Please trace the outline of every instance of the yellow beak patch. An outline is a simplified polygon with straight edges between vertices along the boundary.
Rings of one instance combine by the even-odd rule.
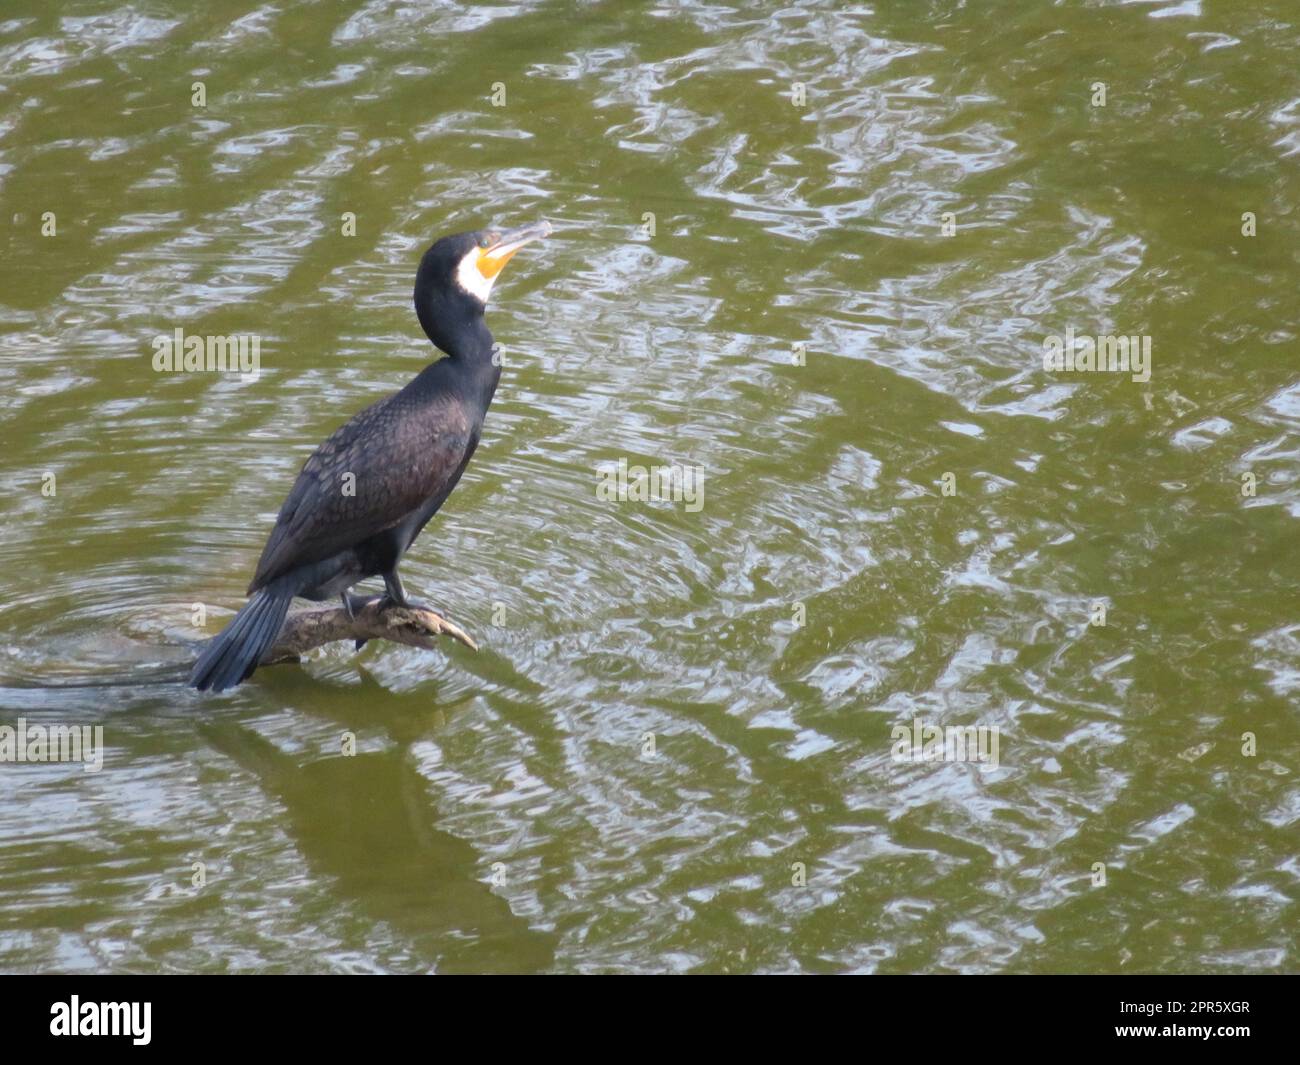
[[[515,248],[494,254],[486,250],[479,250],[477,265],[480,273],[486,278],[491,279],[495,277],[519,248]]]

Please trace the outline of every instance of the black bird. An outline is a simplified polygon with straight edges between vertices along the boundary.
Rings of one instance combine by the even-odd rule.
[[[417,317],[428,338],[448,356],[429,365],[404,388],[360,412],[325,440],[307,460],[282,507],[248,589],[251,599],[220,634],[208,643],[192,669],[188,684],[199,689],[225,690],[249,678],[278,635],[293,597],[320,601],[339,595],[350,614],[355,604],[347,589],[367,577],[382,576],[390,602],[408,606],[396,565],[456,485],[478,445],[486,412],[500,378],[492,337],[483,320],[488,295],[503,265],[523,246],[550,233],[549,223],[541,222],[506,232],[479,231],[441,238],[423,254],[413,291]]]

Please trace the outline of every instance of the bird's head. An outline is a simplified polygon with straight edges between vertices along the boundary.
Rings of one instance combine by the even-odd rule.
[[[452,333],[483,314],[492,288],[504,266],[514,254],[527,244],[550,234],[551,224],[544,221],[509,230],[480,230],[441,238],[424,253],[417,275],[414,294],[417,313],[426,332],[437,346],[446,351],[448,342],[454,342]]]

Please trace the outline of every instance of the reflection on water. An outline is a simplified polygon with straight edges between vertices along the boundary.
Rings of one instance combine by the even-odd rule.
[[[1281,0],[1224,9],[1172,1],[1068,8],[1024,2],[662,6],[614,13],[561,5],[257,4],[204,12],[169,3],[62,12],[16,0],[0,22],[0,191],[7,218],[0,352],[5,597],[0,605],[0,719],[103,724],[109,749],[102,774],[60,764],[0,764],[0,966],[7,970],[251,971],[1189,971],[1294,968],[1300,623],[1296,618],[1300,400],[1294,317],[1300,100],[1294,13]],[[481,640],[483,651],[337,647],[212,700],[176,683],[194,640],[193,604],[235,609],[284,491],[311,447],[353,412],[408,380],[431,356],[409,305],[415,262],[439,233],[543,216],[558,232],[507,269],[489,315],[506,367],[475,463],[403,566],[411,593],[440,603]],[[1152,378],[1044,373],[1043,338],[1066,332],[1150,336]],[[1001,768],[894,762],[890,730],[915,721],[999,729]],[[153,337],[258,335],[259,377],[154,373]],[[602,501],[598,471],[618,463],[701,467],[705,505]]]
[[[439,971],[533,972],[547,969],[554,959],[554,936],[531,931],[526,921],[514,915],[506,901],[478,879],[478,856],[469,844],[433,827],[438,814],[423,797],[423,782],[407,762],[403,748],[322,759],[304,766],[247,728],[217,724],[200,729],[202,737],[254,777],[259,787],[285,807],[292,844],[314,874],[330,881],[339,898],[353,900],[363,920],[387,923],[404,944],[403,966],[437,967]],[[508,886],[505,867],[493,871],[498,883]]]

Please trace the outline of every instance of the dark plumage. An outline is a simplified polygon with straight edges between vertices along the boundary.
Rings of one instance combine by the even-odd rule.
[[[321,600],[340,595],[351,610],[348,588],[367,577],[382,576],[390,600],[407,605],[397,566],[404,553],[457,484],[478,443],[485,415],[501,374],[493,358],[493,339],[483,320],[487,296],[500,269],[519,247],[550,232],[545,222],[502,234],[474,232],[441,239],[423,255],[414,293],[417,315],[427,335],[448,357],[431,364],[401,390],[363,410],[335,432],[308,458],[282,507],[248,589],[251,599],[221,634],[208,643],[191,672],[189,683],[199,689],[225,690],[247,679],[277,636],[293,597]]]

